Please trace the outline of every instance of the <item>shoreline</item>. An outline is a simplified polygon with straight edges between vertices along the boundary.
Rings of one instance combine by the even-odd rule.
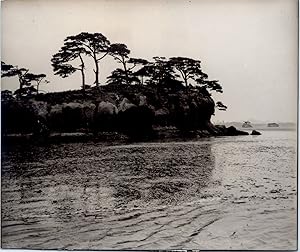
[[[259,128],[243,129],[243,131],[234,127],[237,133],[235,134],[226,134],[223,132],[217,134],[213,134],[206,130],[197,130],[184,133],[174,127],[155,127],[152,135],[137,138],[133,138],[123,133],[115,131],[94,133],[86,130],[74,132],[52,132],[46,136],[36,135],[33,133],[17,133],[3,134],[1,135],[2,141],[2,147],[4,144],[23,143],[56,143],[79,142],[94,142],[121,143],[144,142],[171,141],[195,140],[216,137],[236,136],[241,135],[251,135],[251,130],[258,130],[262,132],[267,131],[297,131],[297,128]],[[218,130],[222,127],[217,125]]]
[[[101,142],[114,143],[118,144],[120,143],[145,142],[167,141],[186,140],[195,140],[213,137],[231,136],[240,135],[251,135],[245,131],[240,131],[234,128],[235,133],[222,131],[212,133],[208,130],[196,130],[187,132],[183,132],[173,127],[158,127],[154,128],[152,134],[150,135],[139,137],[131,137],[123,133],[114,131],[108,132],[102,132],[94,133],[89,131],[67,132],[52,132],[49,134],[44,136],[42,135],[37,135],[33,133],[23,133],[2,134],[2,146],[9,144],[13,144],[30,143],[34,144],[39,143],[56,143],[89,142]]]

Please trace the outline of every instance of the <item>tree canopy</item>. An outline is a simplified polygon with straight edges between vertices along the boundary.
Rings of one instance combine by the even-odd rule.
[[[44,80],[44,83],[49,83],[49,81],[44,79],[46,78],[46,74],[38,74],[28,73],[23,77],[25,78],[27,83],[30,83],[35,82],[36,87],[35,90],[36,88],[36,93],[39,93],[39,87],[43,80]]]
[[[6,62],[1,61],[1,77],[12,77],[17,76],[19,80],[20,87],[19,85],[19,87],[21,90],[24,85],[28,85],[25,78],[24,78],[26,74],[27,74],[29,70],[24,68],[18,68],[18,66],[15,66],[4,63]]]
[[[19,69],[15,66],[4,63],[6,62],[1,61],[1,77],[10,77],[18,75]]]
[[[107,77],[107,84],[126,84],[135,82],[138,83],[139,81],[137,77],[130,74],[131,75],[126,74],[126,72],[122,69],[118,68],[114,70],[113,70],[110,76]]]
[[[190,58],[182,57],[171,57],[169,61],[170,65],[174,67],[180,74],[184,82],[186,87],[188,87],[188,81],[191,79],[195,80],[195,78],[200,77],[203,75],[200,64],[202,62],[199,60],[195,60]]]
[[[1,77],[14,77],[14,76],[18,77],[19,83],[19,89],[17,89],[14,93],[17,97],[21,97],[25,96],[30,95],[37,92],[37,88],[36,90],[32,85],[32,81],[37,81],[40,83],[41,80],[47,76],[44,74],[35,75],[31,73],[29,73],[29,70],[25,68],[19,68],[18,66],[14,66],[6,63],[2,61],[1,64]]]
[[[132,71],[136,66],[140,65],[144,65],[148,63],[148,61],[144,59],[136,58],[129,58],[130,51],[125,44],[119,43],[115,43],[110,45],[109,53],[117,62],[122,64],[123,68],[123,75],[120,75],[120,77],[123,76],[126,84],[129,84],[134,81],[138,83],[138,79],[135,78],[136,74],[135,76]],[[119,68],[119,73],[121,73]],[[109,76],[112,77],[113,75]]]
[[[64,43],[58,53],[54,54],[51,60],[53,68],[55,74],[65,78],[76,72],[78,69],[81,73],[82,79],[82,88],[84,92],[86,85],[85,80],[85,68],[84,57],[87,56],[92,58],[95,66],[93,70],[95,74],[95,79],[94,83],[97,87],[100,84],[99,79],[99,63],[109,52],[110,41],[101,33],[94,33],[82,32],[76,35],[69,36],[64,39]],[[76,63],[76,60],[80,62]]]
[[[51,60],[53,69],[55,75],[59,75],[63,78],[65,78],[74,73],[77,71],[81,71],[82,81],[82,89],[85,90],[85,65],[83,59],[83,55],[87,53],[87,51],[82,46],[79,41],[75,39],[73,40],[69,38],[68,40],[64,42],[64,44],[59,51],[59,52],[53,55]]]
[[[172,88],[174,86],[174,90],[181,90],[185,88],[187,91],[197,87],[201,89],[204,95],[210,95],[211,91],[222,93],[223,91],[222,87],[218,80],[209,80],[208,75],[202,71],[200,60],[181,56],[167,58],[160,56],[153,57],[151,61],[145,59],[130,57],[131,50],[123,43],[111,43],[106,36],[101,33],[82,32],[76,35],[67,36],[63,41],[61,48],[51,57],[51,63],[55,75],[65,78],[73,74],[78,71],[81,75],[81,85],[84,92],[87,85],[86,84],[86,73],[89,73],[86,68],[89,64],[87,63],[90,59],[94,65],[93,69],[95,76],[94,84],[99,88],[100,62],[107,56],[111,56],[120,66],[114,69],[107,78],[107,84],[147,84],[152,86]],[[30,73],[28,69],[8,64],[2,61],[1,64],[1,77],[17,77],[20,83],[20,87],[17,93],[21,95],[35,92],[39,93],[39,84],[48,82],[45,74],[38,74]],[[224,110],[226,106],[221,103],[215,104],[220,110]]]
[[[227,106],[226,106],[220,101],[219,100],[216,104],[216,106],[219,110],[224,111],[228,110],[227,109]]]
[[[109,53],[110,41],[101,33],[95,33],[81,32],[81,33],[74,36],[69,36],[63,41],[68,42],[72,42],[76,41],[80,46],[82,48],[85,50],[85,54],[89,56],[93,59],[95,66],[94,72],[95,74],[95,82],[94,82],[98,87],[100,83],[99,80],[99,62]]]
[[[135,75],[144,76],[148,78],[145,83],[147,84],[151,84],[159,86],[160,85],[164,85],[167,81],[174,80],[178,77],[169,61],[164,57],[161,57],[157,56],[152,58],[155,60],[153,62],[149,62],[143,66],[140,70],[135,73]]]

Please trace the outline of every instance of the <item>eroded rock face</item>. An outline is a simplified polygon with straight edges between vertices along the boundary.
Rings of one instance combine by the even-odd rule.
[[[137,106],[135,105],[128,100],[127,98],[123,98],[123,99],[120,103],[118,108],[121,113],[121,111],[123,112],[130,108],[135,107]]]
[[[109,102],[101,101],[98,106],[97,109],[97,115],[116,115],[118,112],[118,108],[113,104]]]
[[[94,112],[96,107],[95,104],[88,102],[81,103],[77,102],[58,104],[51,106],[50,110],[47,117],[48,119],[47,121],[50,129],[61,131],[75,131],[81,128],[87,128],[91,126],[94,120]]]
[[[37,120],[38,117],[35,110],[34,109],[31,105],[31,103],[27,101],[26,102],[20,101],[10,101],[8,102],[2,102],[1,110],[2,124],[2,133],[6,134],[9,133],[30,133],[34,131],[35,124]]]
[[[139,138],[151,135],[153,130],[152,127],[154,120],[154,111],[150,108],[149,107],[144,105],[145,106],[133,106],[127,109],[123,112],[123,111],[120,112],[118,118],[118,123],[119,129],[133,138]]]
[[[85,122],[87,128],[89,128],[93,125],[94,121],[94,116],[96,108],[96,105],[93,103],[89,102],[85,102],[84,104],[83,102],[83,108],[82,106],[83,111],[82,111]]]
[[[177,95],[169,95],[168,102],[167,106],[170,112],[169,124],[176,126],[179,129],[186,131],[200,129],[204,129],[210,121],[211,116],[214,112],[215,105],[213,100],[209,97],[204,97],[197,94],[191,94],[181,93]]]
[[[34,114],[35,114],[40,118],[44,119],[46,121],[47,119],[49,106],[48,105],[46,102],[40,101],[31,100],[30,102],[30,106],[32,107]]]
[[[147,105],[147,97],[143,95],[142,95],[140,96],[139,97],[139,106],[142,106]]]
[[[48,116],[47,115],[48,120],[48,124],[50,128],[55,130],[60,129],[63,127],[64,121],[63,113],[62,108],[63,110],[63,105],[59,104],[55,104],[57,105],[51,106]]]
[[[76,131],[76,129],[79,129],[85,127],[85,120],[83,110],[83,105],[80,103],[74,102],[70,102],[72,103],[64,103],[62,107],[63,116],[64,124],[64,130],[69,131]]]
[[[94,131],[114,131],[116,128],[117,117],[118,111],[117,107],[113,104],[109,102],[101,101],[96,107],[94,115],[94,123],[93,125]]]
[[[155,114],[155,118],[154,123],[157,125],[161,126],[165,126],[169,125],[170,112],[167,108],[163,107],[164,108],[161,108],[155,111],[154,116]]]
[[[42,97],[42,101],[37,101],[33,99],[26,101],[10,101],[4,104],[4,113],[6,124],[5,128],[17,131],[21,129],[17,124],[22,125],[22,122],[26,120],[26,130],[31,131],[37,118],[43,118],[48,128],[52,131],[64,131],[73,132],[79,130],[110,131],[119,131],[134,135],[149,134],[152,130],[152,125],[174,127],[183,131],[207,130],[215,135],[221,134],[222,130],[216,128],[210,122],[211,116],[214,112],[215,105],[213,100],[209,95],[205,95],[195,90],[181,90],[174,92],[169,91],[159,92],[152,88],[144,87],[138,87],[141,89],[124,89],[123,92],[98,93],[93,96],[86,94],[85,99],[80,99],[80,92],[71,93],[67,91],[71,98],[66,100],[70,102],[59,103],[54,104],[62,94],[51,94],[47,99]],[[77,98],[71,101],[72,96]],[[234,134],[229,130],[229,134]]]

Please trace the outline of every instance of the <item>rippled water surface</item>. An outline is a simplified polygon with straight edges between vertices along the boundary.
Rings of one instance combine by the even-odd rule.
[[[296,144],[296,131],[266,131],[260,136],[246,136],[213,138],[191,141],[156,143],[140,143],[124,145],[112,145],[101,143],[75,143],[41,146],[3,146],[2,151],[2,248],[66,249],[171,249],[178,248],[203,249],[296,249],[296,195],[297,191]]]

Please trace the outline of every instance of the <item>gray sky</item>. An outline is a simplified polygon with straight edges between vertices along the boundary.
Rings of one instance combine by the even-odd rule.
[[[233,121],[252,120],[281,122],[280,121],[296,121],[297,92],[298,18],[297,14],[298,8],[296,0],[161,0],[81,0],[3,0],[2,5],[2,60],[10,64],[28,68],[34,73],[45,73],[51,82],[47,85],[41,86],[41,90],[52,91],[75,89],[80,88],[81,81],[79,72],[68,78],[63,79],[58,76],[54,76],[50,62],[51,56],[59,50],[65,37],[85,31],[90,32],[101,32],[113,43],[125,43],[131,51],[131,56],[145,58],[149,60],[154,56],[183,56],[201,60],[203,69],[211,79],[218,79],[224,88],[224,94],[213,95],[216,101],[220,100],[229,107],[226,113],[217,111],[212,121]],[[118,64],[109,57],[100,62],[100,77],[101,83]],[[13,90],[18,86],[17,79],[3,78],[1,88]],[[87,82],[92,83],[94,79],[93,73],[88,71]]]

